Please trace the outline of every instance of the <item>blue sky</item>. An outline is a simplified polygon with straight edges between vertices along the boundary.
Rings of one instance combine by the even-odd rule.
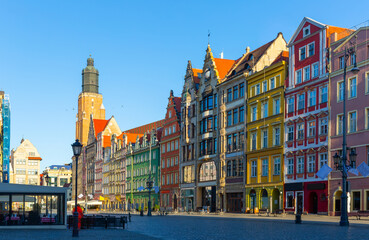
[[[282,1],[276,5],[274,1],[65,1],[10,1],[0,1],[0,89],[10,94],[12,114],[11,119],[11,148],[16,148],[23,137],[29,139],[38,149],[43,159],[41,169],[52,164],[61,164],[70,162],[72,152],[70,144],[74,142],[75,134],[75,122],[78,95],[81,91],[81,71],[86,65],[86,60],[90,53],[95,60],[95,66],[100,72],[100,91],[103,95],[107,118],[113,114],[122,130],[131,128],[164,118],[167,101],[171,88],[178,97],[181,92],[187,61],[191,60],[194,67],[201,69],[205,54],[208,30],[211,32],[210,43],[215,56],[219,56],[220,52],[224,51],[224,58],[237,59],[244,53],[246,47],[250,46],[252,50],[276,37],[278,32],[282,32],[287,42],[305,15],[323,23],[343,27],[351,27],[368,20],[369,1]]]

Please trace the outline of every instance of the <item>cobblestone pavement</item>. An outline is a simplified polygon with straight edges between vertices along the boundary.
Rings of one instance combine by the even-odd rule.
[[[80,233],[80,239],[130,239],[138,240],[143,239],[221,239],[251,239],[256,240],[273,239],[294,240],[298,239],[321,240],[335,239],[350,240],[354,240],[369,239],[369,223],[368,219],[361,221],[350,220],[350,227],[342,227],[338,226],[339,218],[326,217],[320,216],[302,216],[303,223],[298,225],[294,223],[294,216],[276,217],[261,217],[250,215],[231,214],[217,215],[179,215],[143,217],[136,215],[132,215],[132,222],[129,223],[126,230],[118,229],[102,229],[82,230]],[[0,230],[0,239],[6,239],[17,240],[25,239],[30,240],[37,239],[51,239],[55,240],[60,239],[72,239],[72,230]]]
[[[280,220],[271,218],[270,220],[261,218],[241,218],[219,217],[195,216],[182,216],[162,216],[144,217],[134,216],[128,230],[163,239],[251,239],[255,240],[274,239],[292,240],[301,239],[317,240],[334,239],[360,240],[369,239],[369,225],[353,224],[349,227],[340,227],[337,222],[322,222],[306,221],[301,224],[295,224],[293,220]]]

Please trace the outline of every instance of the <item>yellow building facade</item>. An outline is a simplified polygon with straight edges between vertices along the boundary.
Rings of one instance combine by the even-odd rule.
[[[280,58],[268,67],[263,70],[251,75],[246,78],[248,98],[247,105],[247,143],[246,150],[247,158],[246,201],[246,212],[250,211],[256,213],[261,209],[271,212],[276,212],[283,209],[283,173],[284,169],[283,156],[284,132],[284,82],[288,73],[287,71],[288,61],[283,61],[283,55],[288,56],[288,52],[282,52]]]

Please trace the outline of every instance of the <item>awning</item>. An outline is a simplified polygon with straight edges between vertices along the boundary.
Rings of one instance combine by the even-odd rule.
[[[98,200],[90,200],[92,201],[88,201],[87,204],[88,205],[102,205],[102,202]]]
[[[69,205],[74,206],[75,204],[75,200],[70,200],[72,201],[67,201],[67,205]],[[85,201],[77,201],[77,204],[81,204],[79,205],[85,204]]]

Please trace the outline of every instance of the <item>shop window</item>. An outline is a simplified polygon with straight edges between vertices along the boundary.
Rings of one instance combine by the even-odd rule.
[[[361,193],[359,192],[353,192],[352,196],[353,200],[353,208],[354,212],[356,210],[360,210],[361,202]]]
[[[293,208],[294,206],[294,193],[292,192],[287,192],[286,195],[286,208]]]

